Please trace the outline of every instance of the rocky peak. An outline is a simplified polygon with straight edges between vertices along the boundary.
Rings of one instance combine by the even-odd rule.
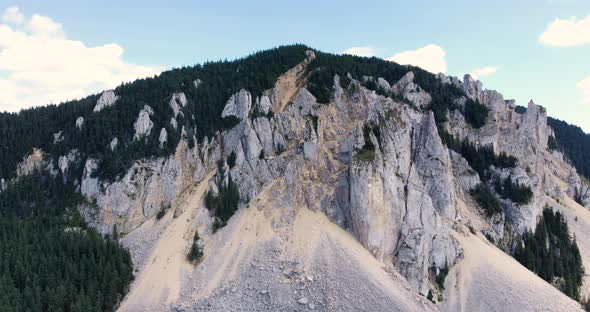
[[[409,71],[397,82],[390,88],[395,94],[400,95],[413,104],[417,107],[420,108],[426,107],[430,103],[432,99],[430,95],[421,88],[421,87],[414,83],[414,79],[415,77],[413,72]]]
[[[479,100],[479,96],[483,91],[483,87],[482,83],[478,80],[474,80],[469,74],[465,74],[464,77],[462,88],[467,97],[473,100]]]
[[[93,110],[95,113],[99,112],[105,108],[111,106],[115,104],[118,98],[115,94],[113,90],[108,90],[103,92],[97,101],[97,103]]]

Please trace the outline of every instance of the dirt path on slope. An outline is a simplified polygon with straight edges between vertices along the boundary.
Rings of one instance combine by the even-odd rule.
[[[188,190],[179,197],[174,208],[181,208],[182,214],[175,218],[161,236],[153,249],[145,266],[135,280],[129,293],[117,311],[123,312],[146,311],[156,311],[158,307],[170,304],[179,298],[183,277],[194,269],[186,260],[186,256],[194,235],[191,224],[197,210],[201,205],[202,199],[208,188],[208,181],[214,175],[214,171],[194,188]],[[173,218],[173,211],[169,211],[164,218]]]

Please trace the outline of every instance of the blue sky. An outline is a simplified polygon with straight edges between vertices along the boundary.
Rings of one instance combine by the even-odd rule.
[[[387,58],[404,51],[411,51],[430,45],[442,48],[447,75],[460,75],[489,66],[497,71],[480,78],[486,88],[496,89],[509,98],[515,98],[520,105],[526,105],[530,98],[547,107],[549,114],[580,126],[590,132],[590,86],[585,95],[580,84],[590,73],[590,18],[587,24],[578,23],[571,33],[559,34],[549,41],[570,38],[570,43],[541,43],[539,38],[557,18],[565,22],[577,16],[576,23],[590,16],[590,0],[462,1],[293,1],[280,4],[276,1],[168,1],[164,3],[152,1],[96,1],[85,3],[81,1],[9,1],[1,0],[0,11],[17,5],[18,10],[11,22],[3,21],[13,32],[26,34],[29,50],[25,57],[37,59],[47,58],[50,65],[36,64],[42,67],[67,71],[72,68],[54,62],[63,44],[78,52],[69,54],[67,60],[84,55],[65,84],[57,86],[56,76],[60,71],[48,73],[28,65],[26,69],[17,68],[19,60],[0,61],[0,89],[16,88],[11,97],[0,95],[0,109],[14,110],[22,107],[41,104],[47,99],[58,101],[113,84],[174,66],[195,64],[208,60],[240,57],[255,51],[289,43],[303,43],[320,50],[337,53],[352,47],[370,47],[370,51],[377,56]],[[41,31],[45,37],[60,38],[52,50],[37,46],[36,38]],[[54,24],[39,18],[36,28],[29,25],[35,14],[49,18]],[[0,49],[11,50],[3,41],[0,30]],[[32,76],[46,77],[51,82],[32,80]],[[105,74],[100,66],[107,66],[112,72]]]

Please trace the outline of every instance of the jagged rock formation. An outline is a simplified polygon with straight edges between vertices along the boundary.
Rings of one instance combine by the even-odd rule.
[[[135,131],[134,140],[139,140],[149,135],[153,127],[153,123],[150,118],[151,115],[153,115],[153,109],[146,104],[143,109],[139,112],[138,118],[134,124]]]
[[[419,108],[426,107],[432,100],[430,95],[421,88],[421,87],[414,83],[414,73],[410,71],[405,75],[397,82],[390,88],[394,93],[402,96],[409,101]],[[380,85],[383,85],[383,79],[381,79]],[[389,88],[384,88],[387,90]]]
[[[115,104],[118,98],[112,90],[108,90],[103,92],[97,101],[96,105],[93,110],[96,114],[102,110],[107,107],[111,106]]]
[[[518,167],[513,169],[509,172],[499,172],[501,178],[511,175],[513,180],[532,188],[534,195],[532,202],[524,206],[519,206],[506,202],[504,206],[518,232],[522,233],[527,229],[535,229],[537,217],[544,207],[543,195],[548,194],[556,198],[566,196],[574,197],[576,191],[584,189],[584,184],[574,168],[565,161],[563,155],[557,151],[550,151],[547,146],[551,130],[547,125],[547,114],[545,108],[530,101],[525,114],[520,114],[515,111],[515,106],[505,100],[501,94],[493,90],[484,90],[481,82],[473,80],[469,75],[465,75],[462,87],[467,97],[478,101],[490,109],[489,120],[485,126],[479,129],[474,129],[466,123],[464,118],[458,110],[451,112],[448,124],[449,131],[456,136],[471,141],[481,146],[492,145],[496,153],[504,153],[516,157],[519,161]],[[567,188],[562,188],[563,182],[567,183]]]
[[[222,117],[234,116],[240,119],[244,119],[248,116],[252,103],[251,95],[247,90],[242,89],[231,97],[228,101],[222,113]]]
[[[174,94],[173,94],[169,102],[169,106],[173,111],[173,118],[176,118],[180,112],[182,108],[186,106],[188,102],[188,101],[184,93],[176,93]]]
[[[207,164],[208,154],[200,155],[198,148],[189,149],[185,141],[178,145],[175,155],[162,159],[146,160],[138,162],[119,181],[112,183],[102,182],[92,175],[98,166],[97,160],[89,158],[86,162],[81,183],[81,193],[96,204],[84,205],[81,209],[82,214],[97,228],[104,233],[110,233],[115,225],[122,233],[126,233],[134,229],[150,218],[154,217],[158,210],[164,206],[168,205],[188,186],[202,179],[204,175],[203,160]]]

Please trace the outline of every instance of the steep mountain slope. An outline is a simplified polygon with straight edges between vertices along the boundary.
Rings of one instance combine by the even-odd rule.
[[[24,125],[23,116],[32,116],[50,131],[51,142],[39,142],[24,134],[23,147],[15,148],[2,166],[4,183],[16,185],[39,170],[68,182],[82,199],[74,203],[87,224],[104,234],[115,232],[129,252],[135,268],[135,280],[120,306],[119,311],[274,311],[278,310],[369,311],[474,311],[539,309],[573,311],[581,306],[510,257],[524,234],[536,228],[539,216],[546,206],[563,212],[577,238],[584,267],[590,267],[584,225],[587,209],[575,203],[590,204],[589,186],[559,150],[550,148],[549,139],[555,136],[544,108],[531,101],[525,112],[467,75],[462,80],[373,58],[330,55],[298,45],[260,52],[244,59],[175,70],[82,100],[77,107],[72,104],[2,116],[9,124]],[[205,254],[196,265],[185,260],[197,231]],[[45,121],[45,110],[63,112],[67,120],[61,125]],[[587,276],[580,287],[585,295],[589,286]],[[554,286],[567,282],[556,275]],[[8,146],[17,146],[16,142],[3,138]]]

